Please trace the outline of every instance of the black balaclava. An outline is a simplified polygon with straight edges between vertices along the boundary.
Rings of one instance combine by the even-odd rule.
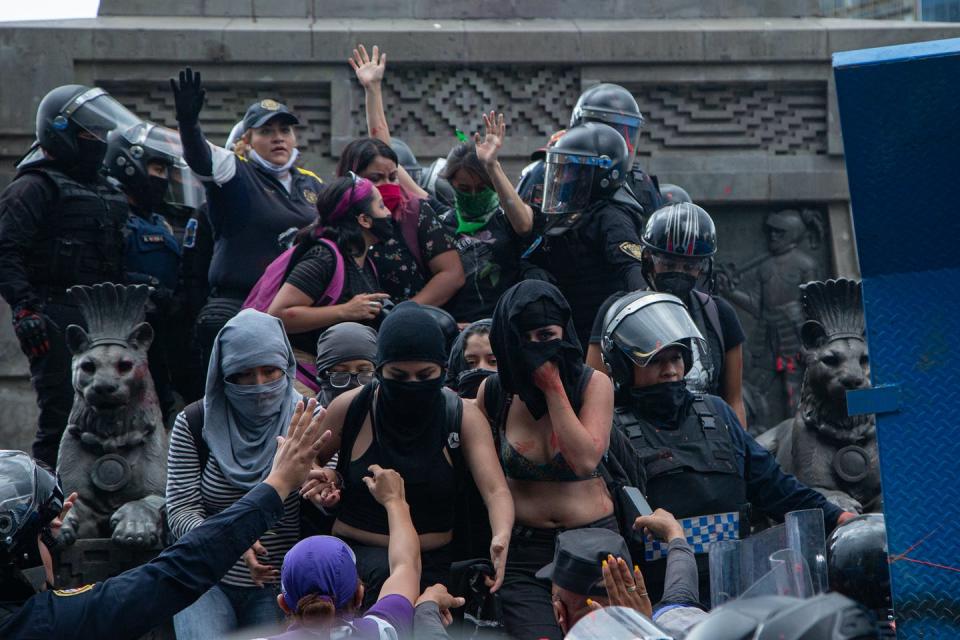
[[[514,285],[502,295],[495,308],[490,338],[492,348],[498,362],[498,373],[501,385],[505,392],[519,395],[534,418],[538,419],[547,413],[546,397],[533,381],[533,372],[547,361],[553,361],[558,367],[563,386],[574,408],[580,407],[582,399],[575,395],[584,364],[582,350],[573,323],[569,305],[561,293],[554,285],[539,280],[527,280]],[[524,336],[527,331],[551,324],[558,324],[564,328],[563,338],[546,342],[528,342]]]
[[[66,173],[83,182],[91,182],[96,179],[102,168],[103,161],[107,151],[107,144],[99,139],[90,139],[77,137],[77,144],[78,151],[76,164],[66,169]]]
[[[376,368],[379,385],[374,411],[374,433],[386,458],[407,479],[415,481],[428,472],[428,466],[435,452],[444,445],[444,434],[445,401],[443,395],[443,370],[436,379],[396,381],[383,377],[383,365],[400,361],[419,361],[435,363],[444,368],[447,360],[443,333],[431,314],[414,301],[407,301],[396,306],[382,323],[377,342]]]
[[[451,347],[447,370],[446,385],[464,398],[476,398],[479,386],[485,378],[497,371],[481,368],[473,368],[466,362],[464,354],[467,340],[470,336],[475,335],[478,328],[491,326],[492,320],[488,318],[479,320],[468,325],[456,338]]]
[[[689,273],[681,272],[663,272],[654,274],[654,284],[657,291],[674,295],[686,302],[697,283],[697,278]]]

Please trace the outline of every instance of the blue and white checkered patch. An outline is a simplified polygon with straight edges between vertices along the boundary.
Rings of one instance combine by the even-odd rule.
[[[686,540],[697,554],[706,553],[711,543],[717,541],[739,539],[739,511],[726,513],[686,518],[679,520],[686,536]],[[647,534],[645,540],[645,560],[649,562],[665,558],[669,549],[669,543],[654,539],[651,535]]]

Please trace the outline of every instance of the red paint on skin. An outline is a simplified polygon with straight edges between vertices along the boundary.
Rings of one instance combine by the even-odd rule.
[[[533,441],[524,440],[512,445],[515,450],[520,454],[525,456],[527,453],[533,449]]]

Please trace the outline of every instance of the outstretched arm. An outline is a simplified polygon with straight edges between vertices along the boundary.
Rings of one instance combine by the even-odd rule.
[[[482,139],[479,133],[475,133],[475,140],[477,156],[483,164],[494,188],[497,193],[502,207],[514,231],[521,237],[527,236],[533,230],[533,211],[520,197],[509,178],[505,174],[498,158],[498,154],[503,144],[506,129],[504,115],[491,111],[489,115],[483,114],[485,133]]]
[[[368,468],[372,475],[362,479],[376,499],[387,512],[389,534],[388,555],[390,574],[382,586],[378,600],[393,594],[401,595],[414,604],[418,599],[421,569],[420,544],[417,532],[412,522],[409,506],[405,499],[404,479],[395,470],[382,468],[378,465],[372,465]]]
[[[389,145],[391,138],[383,104],[382,81],[385,71],[386,53],[381,53],[378,46],[374,44],[372,56],[368,54],[363,44],[359,44],[348,61],[365,91],[365,104],[368,133],[370,137],[378,139]],[[398,166],[400,184],[409,195],[418,198],[425,198],[429,195],[418,185],[402,166]]]

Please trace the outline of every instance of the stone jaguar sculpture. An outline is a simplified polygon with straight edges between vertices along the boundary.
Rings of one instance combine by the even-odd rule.
[[[144,320],[144,310],[150,290],[146,285],[124,286],[105,283],[92,286],[76,286],[69,290],[84,318],[88,329],[73,324],[66,328],[66,342],[73,356],[72,375],[75,399],[60,446],[58,469],[66,496],[75,490],[80,496],[61,529],[61,539],[69,545],[79,538],[111,537],[118,544],[145,547],[155,546],[162,541],[167,439],[157,397],[148,367],[147,352],[153,338],[153,329]]]
[[[783,469],[826,496],[828,500],[846,510],[856,512],[879,511],[881,506],[880,479],[875,419],[873,415],[847,416],[846,391],[871,387],[860,282],[846,279],[811,282],[800,286],[806,319],[801,330],[805,368],[799,408],[794,418],[786,420],[759,437],[758,441],[774,453]]]

